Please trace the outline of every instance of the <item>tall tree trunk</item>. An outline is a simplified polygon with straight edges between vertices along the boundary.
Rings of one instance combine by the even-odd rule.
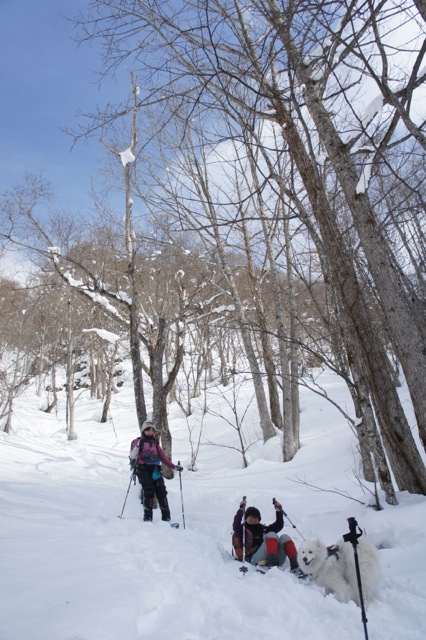
[[[67,401],[67,418],[68,440],[76,440],[77,436],[75,429],[74,408],[75,410],[74,391],[73,350],[72,320],[71,313],[71,301],[68,300],[67,336],[67,362],[66,379]]]
[[[290,58],[300,84],[305,86],[305,101],[318,133],[330,159],[352,215],[353,222],[363,247],[379,296],[379,301],[386,318],[391,340],[404,372],[411,397],[421,440],[426,450],[426,395],[424,391],[424,382],[426,378],[426,353],[424,311],[416,297],[408,297],[397,265],[394,260],[386,239],[382,234],[367,194],[357,190],[359,179],[350,151],[342,142],[334,126],[332,119],[323,102],[317,85],[308,74],[306,67],[301,61],[300,53],[290,35],[279,27],[278,32]]]
[[[281,192],[281,200],[283,211],[283,219],[284,241],[287,270],[286,274],[287,278],[289,305],[289,320],[290,334],[289,338],[290,368],[290,386],[292,413],[292,429],[294,444],[296,451],[300,448],[300,403],[298,377],[299,362],[298,319],[296,296],[294,285],[293,260],[292,257],[292,244],[290,232],[289,216],[286,215],[284,194]]]
[[[56,354],[54,350],[52,361],[51,370],[51,382],[53,398],[52,402],[50,402],[45,410],[46,413],[51,413],[56,406],[57,406],[58,400],[56,385],[56,366],[55,362],[56,358]]]
[[[262,430],[264,442],[275,436],[275,431],[269,414],[268,405],[263,385],[263,377],[253,345],[252,338],[247,319],[230,269],[228,265],[224,265],[224,269],[230,285],[231,293],[239,322],[244,347],[252,375],[258,409],[259,413],[260,425]]]
[[[355,392],[353,396],[353,400],[357,419],[356,428],[365,478],[367,481],[374,482],[378,480],[381,487],[385,493],[387,503],[393,505],[398,504],[393,485],[391,474],[389,470],[384,450],[377,428],[371,404],[369,399],[368,390],[359,367],[356,352],[352,350],[349,360],[354,382],[353,388]],[[372,465],[371,454],[373,458],[376,465]],[[378,477],[376,479],[376,468]]]
[[[94,343],[94,338],[90,333],[88,337],[89,343],[89,347],[90,369],[90,394],[92,398],[95,398],[97,394],[97,371],[95,362]]]
[[[201,202],[206,202],[206,213],[212,226],[217,251],[220,258],[221,267],[228,283],[241,333],[244,348],[252,375],[259,416],[264,442],[275,436],[275,430],[270,417],[266,396],[263,384],[263,377],[253,345],[249,324],[247,320],[232,271],[227,260],[223,241],[220,232],[216,212],[213,204],[214,200],[210,195],[208,181],[201,168],[199,162],[195,160],[195,171],[192,177]],[[206,166],[203,171],[207,171]]]
[[[106,379],[106,384],[105,395],[103,409],[101,419],[101,423],[107,422],[112,395],[113,387],[114,365],[117,352],[118,348],[118,342],[116,342],[114,349],[109,358],[107,349],[105,349],[105,371],[104,376]]]
[[[268,331],[259,279],[259,275],[255,268],[252,251],[251,242],[246,223],[244,211],[240,207],[240,217],[242,225],[242,230],[247,261],[247,266],[253,292],[253,300],[255,305],[260,337],[260,341],[262,349],[262,358],[265,368],[267,382],[269,393],[269,400],[271,416],[272,421],[278,429],[283,430],[284,425],[280,406],[275,366],[272,353],[270,338],[270,332]],[[289,413],[288,419],[291,430],[291,406],[285,405],[284,409]]]
[[[159,318],[156,339],[152,339],[149,350],[150,354],[150,374],[153,391],[153,419],[155,424],[160,428],[161,442],[166,455],[170,460],[172,455],[172,439],[168,424],[167,409],[167,392],[164,386],[163,379],[163,371],[164,357],[166,345],[166,336],[167,326],[164,318]],[[167,467],[163,466],[163,475],[167,478],[172,478],[174,474],[172,470]]]
[[[274,293],[275,309],[280,367],[281,371],[282,396],[283,408],[282,426],[283,432],[283,461],[291,461],[300,447],[299,432],[300,421],[299,412],[299,394],[297,376],[293,378],[292,374],[297,363],[297,356],[290,346],[293,359],[290,364],[288,353],[288,331],[286,325],[286,317],[279,273],[276,263],[271,241],[271,231],[261,194],[261,190],[258,178],[256,161],[251,150],[252,146],[248,145],[248,157],[255,191],[258,195],[257,204],[265,245],[266,257]],[[291,319],[290,333],[294,333],[295,329]],[[250,131],[251,135],[256,136],[255,131]],[[256,140],[256,144],[260,141]]]
[[[142,360],[140,350],[139,325],[139,303],[138,290],[135,275],[135,254],[133,243],[132,207],[133,201],[131,197],[131,162],[129,161],[124,166],[125,198],[125,235],[126,249],[128,264],[127,271],[131,287],[132,298],[130,308],[130,348],[136,409],[139,428],[142,432],[142,426],[147,416],[143,383],[142,370]],[[130,149],[132,154],[136,154],[137,136],[137,127],[136,120],[138,91],[135,80],[132,73],[133,99],[132,126],[132,143]]]
[[[365,478],[369,481],[376,481],[376,472],[371,462],[371,454],[374,459],[380,484],[385,493],[387,504],[396,505],[397,501],[391,475],[370,402],[368,387],[362,373],[362,368],[351,334],[345,311],[339,303],[339,298],[336,288],[333,284],[333,276],[321,238],[311,224],[305,212],[302,216],[316,247],[325,281],[329,290],[332,307],[327,317],[313,295],[312,299],[323,322],[329,327],[330,338],[334,355],[339,369],[345,379],[353,401],[357,420],[356,429]]]
[[[399,488],[414,493],[426,493],[426,471],[405,416],[394,385],[389,374],[389,364],[383,346],[377,337],[370,315],[368,306],[364,299],[364,292],[358,281],[352,260],[351,252],[346,247],[333,212],[330,207],[314,163],[310,159],[293,121],[279,95],[274,101],[277,121],[282,125],[282,132],[303,181],[315,216],[321,232],[322,239],[329,263],[338,298],[348,320],[348,326],[356,347],[371,394],[384,443]]]
[[[229,363],[225,355],[223,331],[219,330],[218,332],[217,345],[218,352],[221,365],[221,379],[223,387],[229,385]],[[198,389],[199,391],[199,384]]]
[[[132,366],[132,372],[136,409],[136,413],[140,430],[142,431],[142,426],[147,416],[144,390],[142,372],[142,360],[140,350],[139,328],[138,297],[136,287],[133,285],[133,290],[132,303],[130,307],[130,351]],[[132,273],[131,282],[133,281],[133,271]]]

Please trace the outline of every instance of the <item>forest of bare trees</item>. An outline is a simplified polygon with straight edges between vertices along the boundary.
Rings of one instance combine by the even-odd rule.
[[[263,440],[283,432],[283,462],[293,459],[299,448],[299,388],[308,383],[315,367],[329,367],[345,380],[353,401],[364,479],[381,484],[389,504],[396,504],[395,489],[426,494],[426,471],[416,442],[426,447],[425,199],[425,52],[425,2],[363,1],[322,1],[152,0],[91,0],[74,22],[81,41],[97,41],[102,51],[102,74],[110,75],[120,68],[130,69],[128,98],[120,96],[83,117],[71,135],[76,139],[98,139],[105,149],[104,175],[111,189],[122,193],[122,209],[109,206],[107,197],[94,196],[93,211],[83,220],[59,214],[52,203],[49,184],[39,176],[25,175],[22,184],[5,192],[1,197],[2,241],[32,260],[33,269],[25,284],[1,279],[0,412],[2,428],[10,430],[13,399],[29,375],[41,378],[61,363],[68,370],[69,438],[77,436],[72,430],[73,372],[79,360],[91,363],[91,392],[107,402],[114,387],[114,368],[119,369],[117,341],[105,339],[104,330],[119,338],[131,357],[138,420],[140,426],[147,416],[144,381],[152,384],[154,418],[161,426],[165,451],[171,456],[172,440],[167,419],[167,402],[175,399],[187,413],[204,380],[218,378],[226,386],[237,372],[247,372],[253,382]],[[411,425],[397,393],[403,379],[409,392],[417,425]]]

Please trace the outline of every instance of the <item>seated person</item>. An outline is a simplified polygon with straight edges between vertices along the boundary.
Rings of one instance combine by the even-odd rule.
[[[286,534],[278,535],[284,525],[283,511],[280,503],[276,501],[274,503],[276,514],[275,522],[269,525],[261,525],[261,515],[258,509],[252,506],[246,509],[246,502],[244,498],[233,520],[233,547],[236,558],[241,561],[245,560],[254,565],[282,566],[288,556],[291,573],[302,579],[307,577],[298,565],[296,548],[291,538]]]

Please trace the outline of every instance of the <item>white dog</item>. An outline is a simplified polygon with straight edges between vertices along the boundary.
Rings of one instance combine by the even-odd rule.
[[[360,601],[354,556],[354,550],[352,544],[342,540],[338,544],[328,548],[319,540],[303,543],[298,552],[299,565],[316,583],[325,588],[326,594],[334,593],[339,601],[346,603],[352,600],[360,607]],[[362,537],[358,541],[357,549],[362,587],[363,600],[366,605],[377,589],[380,577],[380,568],[377,550],[369,541]]]

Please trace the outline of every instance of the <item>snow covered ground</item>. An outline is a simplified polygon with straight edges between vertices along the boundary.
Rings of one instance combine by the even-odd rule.
[[[274,521],[273,497],[280,501],[296,529],[287,520],[285,530],[299,546],[302,538],[320,538],[329,545],[348,532],[347,518],[353,516],[380,549],[383,577],[380,593],[367,610],[369,640],[423,640],[426,636],[426,542],[424,533],[426,498],[399,492],[399,507],[389,507],[382,497],[383,511],[377,512],[368,506],[373,497],[358,484],[353,470],[358,467],[355,438],[341,414],[333,406],[305,389],[302,396],[302,448],[291,463],[280,464],[279,437],[265,444],[255,443],[249,451],[250,466],[244,470],[238,450],[206,444],[200,447],[197,472],[183,471],[182,479],[185,525],[183,529],[179,477],[167,482],[172,519],[181,523],[178,531],[161,522],[159,512],[154,512],[154,523],[143,523],[138,486],[131,485],[123,519],[119,519],[130,480],[127,455],[131,439],[138,434],[130,378],[112,401],[112,423],[99,424],[100,403],[83,394],[77,401],[77,441],[67,442],[64,424],[64,395],[57,417],[39,411],[40,400],[31,389],[17,400],[11,435],[0,433],[1,501],[0,640],[137,640],[143,638],[159,640],[236,640],[242,638],[297,640],[352,640],[365,638],[360,609],[353,603],[342,604],[317,586],[300,582],[286,571],[274,568],[264,575],[251,571],[243,576],[238,563],[229,558],[232,520],[242,496],[261,510],[263,523]],[[187,466],[190,460],[189,427],[199,429],[202,413],[197,408],[187,422],[177,405],[170,408],[170,424],[174,439],[173,460]],[[205,415],[202,441],[236,443],[236,433],[222,418]],[[350,410],[350,401],[344,386],[329,374],[324,374],[323,385],[334,399]],[[217,390],[208,402],[209,408],[230,418],[229,408]],[[245,418],[246,438],[253,438],[257,429],[253,403]],[[241,407],[248,406],[253,391],[247,384],[238,398]]]

